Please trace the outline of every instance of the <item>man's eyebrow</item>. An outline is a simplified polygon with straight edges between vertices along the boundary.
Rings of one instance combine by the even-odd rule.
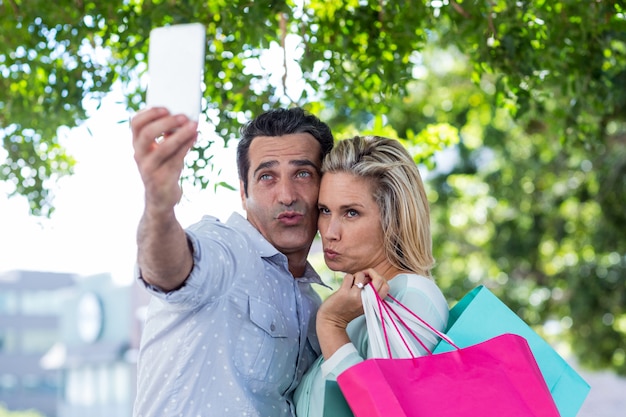
[[[293,160],[289,162],[291,165],[300,166],[310,166],[316,169],[317,170],[319,170],[319,167],[310,160],[306,159],[301,159],[303,160]]]
[[[293,160],[289,161],[289,164],[294,166],[301,167],[309,166],[313,168],[319,172],[319,167],[314,163],[310,160],[306,159],[299,159],[297,160]],[[277,160],[272,160],[270,161],[266,161],[258,165],[258,167],[254,170],[254,174],[262,170],[271,168],[279,164]]]
[[[278,164],[278,161],[276,160],[270,160],[272,161],[267,161],[260,164],[258,166],[254,171],[254,174],[261,170],[270,168]]]

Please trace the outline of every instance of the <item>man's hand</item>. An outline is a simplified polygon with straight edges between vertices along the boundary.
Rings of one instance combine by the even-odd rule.
[[[197,122],[191,121],[184,115],[170,115],[165,108],[151,108],[140,112],[131,120],[131,127],[133,138],[134,157],[138,167],[145,188],[146,210],[152,211],[156,214],[167,212],[173,209],[180,199],[182,193],[179,183],[184,163],[185,156],[194,143],[197,137]]]

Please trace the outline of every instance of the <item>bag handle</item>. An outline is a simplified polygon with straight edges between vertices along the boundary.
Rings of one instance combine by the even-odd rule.
[[[390,321],[394,327],[395,333],[400,339],[412,357],[415,357],[404,336],[400,330],[397,322],[393,318],[392,313],[401,324],[428,353],[432,355],[432,352],[418,336],[410,328],[390,305],[387,301],[382,300],[376,291],[374,291],[376,295],[377,305],[381,319],[381,325],[389,358],[393,358],[389,340],[389,336],[387,330],[386,320],[383,318],[385,313],[390,319]]]
[[[383,332],[388,355],[390,359],[392,356],[385,316],[389,318],[391,323],[394,327],[395,333],[399,337],[409,353],[414,359],[415,357],[399,327],[398,322],[422,347],[422,348],[432,355],[433,352],[428,348],[417,334],[413,331],[389,302],[385,300],[383,300],[370,282],[369,285],[376,299],[380,319]],[[394,297],[390,294],[386,295],[400,307],[409,313],[413,317],[417,319],[423,326],[458,350],[460,349],[449,337],[429,324],[426,320],[423,319]]]

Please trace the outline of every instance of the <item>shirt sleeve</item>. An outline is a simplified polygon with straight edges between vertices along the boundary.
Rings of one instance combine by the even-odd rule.
[[[337,371],[346,369],[364,360],[359,354],[355,347],[352,343],[347,343],[340,348],[327,360],[322,362],[321,365],[322,376],[327,379],[335,380],[338,375]]]
[[[186,232],[188,241],[191,243],[193,249],[192,254],[194,266],[190,274],[180,288],[172,291],[164,291],[159,288],[152,285],[143,279],[140,268],[136,264],[135,269],[135,276],[139,283],[152,295],[164,301],[173,306],[178,305],[194,305],[198,303],[198,295],[203,284],[199,265],[201,265],[199,242],[192,233]]]
[[[206,215],[202,220],[185,230],[188,241],[192,248],[193,268],[182,286],[174,291],[165,292],[149,284],[142,278],[140,269],[136,268],[135,274],[137,279],[146,289],[149,293],[165,302],[173,309],[193,309],[202,304],[211,303],[223,296],[232,288],[236,281],[238,265],[234,247],[238,248],[241,257],[248,256],[251,250],[241,236],[215,218]],[[251,255],[245,259],[253,259]]]

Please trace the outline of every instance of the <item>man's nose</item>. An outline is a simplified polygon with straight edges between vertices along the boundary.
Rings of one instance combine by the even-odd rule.
[[[279,188],[279,192],[278,199],[280,203],[286,206],[291,206],[297,199],[294,185],[290,180],[285,180],[280,183]]]

